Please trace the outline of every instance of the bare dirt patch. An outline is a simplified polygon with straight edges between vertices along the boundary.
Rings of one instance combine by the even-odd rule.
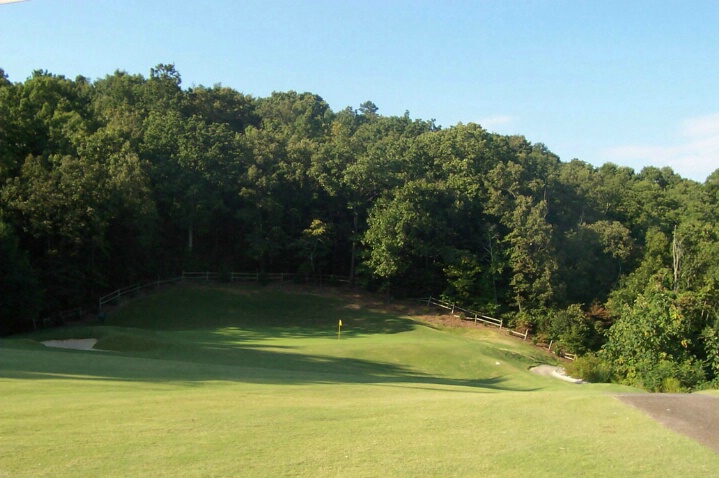
[[[699,394],[634,394],[630,395],[618,395],[617,398],[623,402],[640,410],[670,429],[693,439],[719,453],[719,397]]]
[[[423,322],[429,323],[435,326],[446,328],[485,328],[487,326],[480,322],[476,322],[472,320],[464,320],[456,316],[439,311],[436,311],[434,315],[427,313],[428,308],[423,306],[419,307],[416,314],[411,314]]]

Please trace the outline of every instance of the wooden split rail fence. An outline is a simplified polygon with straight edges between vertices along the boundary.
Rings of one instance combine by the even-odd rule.
[[[503,320],[491,317],[478,312],[463,308],[453,303],[447,302],[430,296],[429,298],[415,299],[417,301],[426,303],[428,306],[431,305],[445,309],[450,310],[453,315],[457,315],[465,320],[471,320],[484,323],[488,325],[495,326],[501,329],[503,328]],[[456,313],[462,313],[459,315]]]
[[[314,280],[311,276],[301,274],[279,273],[239,273],[241,272],[222,273],[206,271],[202,272],[190,272],[184,271],[181,276],[175,277],[168,279],[154,281],[143,284],[139,283],[116,290],[99,298],[99,307],[100,313],[107,304],[117,303],[121,297],[129,295],[136,295],[142,290],[149,288],[155,288],[165,284],[170,284],[187,281],[218,281],[223,280],[235,283],[250,282],[284,282],[288,281],[308,283]],[[350,283],[349,277],[331,275],[322,277],[319,279],[331,283]]]
[[[525,341],[527,339],[529,331],[529,329],[526,329],[523,333],[515,330],[508,329],[510,334],[514,336],[522,337]]]
[[[143,284],[137,283],[137,284],[118,289],[99,298],[99,308],[101,311],[103,307],[111,303],[119,301],[120,298],[127,295],[137,295],[142,290],[150,288],[155,288],[165,284],[174,283],[184,280],[182,277],[176,277],[174,278],[154,281]]]
[[[521,337],[525,340],[528,338],[529,331],[528,329],[523,332],[504,328],[503,320],[491,317],[478,312],[463,308],[453,303],[447,302],[430,296],[429,298],[415,299],[415,301],[421,302],[448,310],[450,310],[452,314],[461,318],[464,320],[472,320],[475,322],[481,322],[491,326],[495,326],[501,329],[507,330],[510,335]]]
[[[455,316],[462,318],[464,320],[472,320],[476,322],[480,322],[506,330],[511,335],[521,337],[526,341],[529,334],[529,328],[522,332],[503,327],[503,320],[494,318],[459,306],[455,304],[431,297],[411,300],[424,303],[428,306],[434,306],[448,310]],[[548,351],[566,359],[574,361],[577,355],[565,352],[557,352],[552,350],[552,342],[549,343]]]

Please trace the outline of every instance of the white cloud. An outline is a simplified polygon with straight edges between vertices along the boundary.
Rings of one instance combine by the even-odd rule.
[[[681,135],[689,137],[696,137],[719,136],[719,113],[688,119],[682,122]]]
[[[681,176],[699,181],[704,182],[708,175],[719,168],[719,114],[711,114],[698,117],[685,119],[678,125],[674,135],[673,145],[667,146],[627,145],[607,149],[603,155],[603,159],[620,164],[627,164],[638,170],[645,166],[670,167]]]

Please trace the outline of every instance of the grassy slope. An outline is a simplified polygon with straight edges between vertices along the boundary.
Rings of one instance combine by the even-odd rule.
[[[606,385],[577,386],[526,372],[529,365],[542,359],[540,352],[488,329],[453,331],[436,330],[409,320],[361,308],[338,299],[254,289],[172,288],[135,300],[118,310],[103,327],[87,327],[48,332],[54,337],[99,337],[99,346],[116,352],[87,352],[47,349],[36,342],[48,335],[0,341],[0,393],[3,409],[0,419],[0,477],[75,476],[547,476],[713,476],[719,465],[718,455],[665,428],[606,394],[619,388]],[[337,340],[337,322],[343,320],[342,340]]]

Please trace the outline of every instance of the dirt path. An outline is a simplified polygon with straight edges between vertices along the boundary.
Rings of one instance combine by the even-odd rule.
[[[629,395],[618,395],[617,398],[623,402],[636,408],[647,414],[665,426],[677,432],[685,435],[697,441],[719,453],[719,397],[715,396],[699,394],[633,394]]]

